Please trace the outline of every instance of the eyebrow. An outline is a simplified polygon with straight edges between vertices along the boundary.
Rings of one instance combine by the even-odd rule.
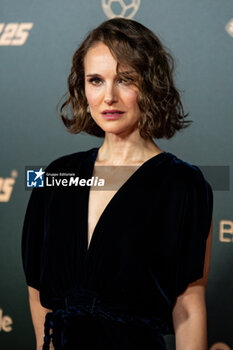
[[[130,71],[122,71],[118,73],[120,74],[125,74],[136,73],[136,71],[134,70]],[[94,74],[87,74],[86,77],[88,77],[101,76],[101,75],[97,73],[92,73]]]

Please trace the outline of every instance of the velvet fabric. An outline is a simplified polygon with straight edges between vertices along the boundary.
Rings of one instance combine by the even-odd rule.
[[[209,233],[213,208],[213,190],[198,167],[182,160],[172,153],[164,151],[143,163],[119,189],[104,210],[94,230],[89,247],[87,249],[87,227],[89,186],[33,188],[25,216],[22,238],[22,260],[27,284],[39,291],[42,306],[52,310],[46,317],[45,323],[44,350],[48,349],[51,339],[56,349],[120,350],[143,349],[161,350],[166,348],[162,335],[174,333],[172,312],[177,296],[183,293],[189,284],[203,276],[206,241]],[[91,179],[99,147],[62,157],[51,163],[45,171],[52,173],[75,172],[80,178]]]

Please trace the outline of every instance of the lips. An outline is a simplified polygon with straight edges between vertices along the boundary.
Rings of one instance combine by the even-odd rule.
[[[122,116],[125,112],[118,110],[104,110],[102,113],[103,118],[107,120],[116,120],[122,117]]]
[[[125,112],[118,110],[105,110],[101,113],[104,115],[111,115],[118,114],[122,114]]]

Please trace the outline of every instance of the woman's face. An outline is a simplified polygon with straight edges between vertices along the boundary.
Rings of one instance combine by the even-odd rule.
[[[140,110],[137,102],[138,88],[131,82],[136,81],[137,77],[135,70],[130,67],[119,67],[119,73],[128,72],[129,79],[122,76],[118,76],[116,70],[117,62],[112,55],[108,47],[102,43],[98,43],[89,49],[84,59],[85,85],[85,92],[87,100],[89,104],[91,116],[100,127],[106,132],[113,133],[117,135],[126,135],[137,129],[137,125],[140,115]]]

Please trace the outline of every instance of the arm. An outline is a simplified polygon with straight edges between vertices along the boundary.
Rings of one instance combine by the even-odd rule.
[[[36,338],[37,350],[42,350],[43,342],[44,331],[44,327],[45,317],[48,312],[53,311],[43,307],[40,302],[39,291],[36,289],[32,287],[28,286],[29,298],[29,302],[32,319],[33,324]],[[50,347],[51,350],[53,349],[52,344]]]
[[[210,261],[213,227],[213,220],[212,220],[209,234],[207,239],[205,256],[204,271],[202,278],[190,284],[189,285],[185,292],[178,296],[172,313],[175,333],[176,350],[207,350],[207,319],[206,310],[205,295],[208,277]]]

